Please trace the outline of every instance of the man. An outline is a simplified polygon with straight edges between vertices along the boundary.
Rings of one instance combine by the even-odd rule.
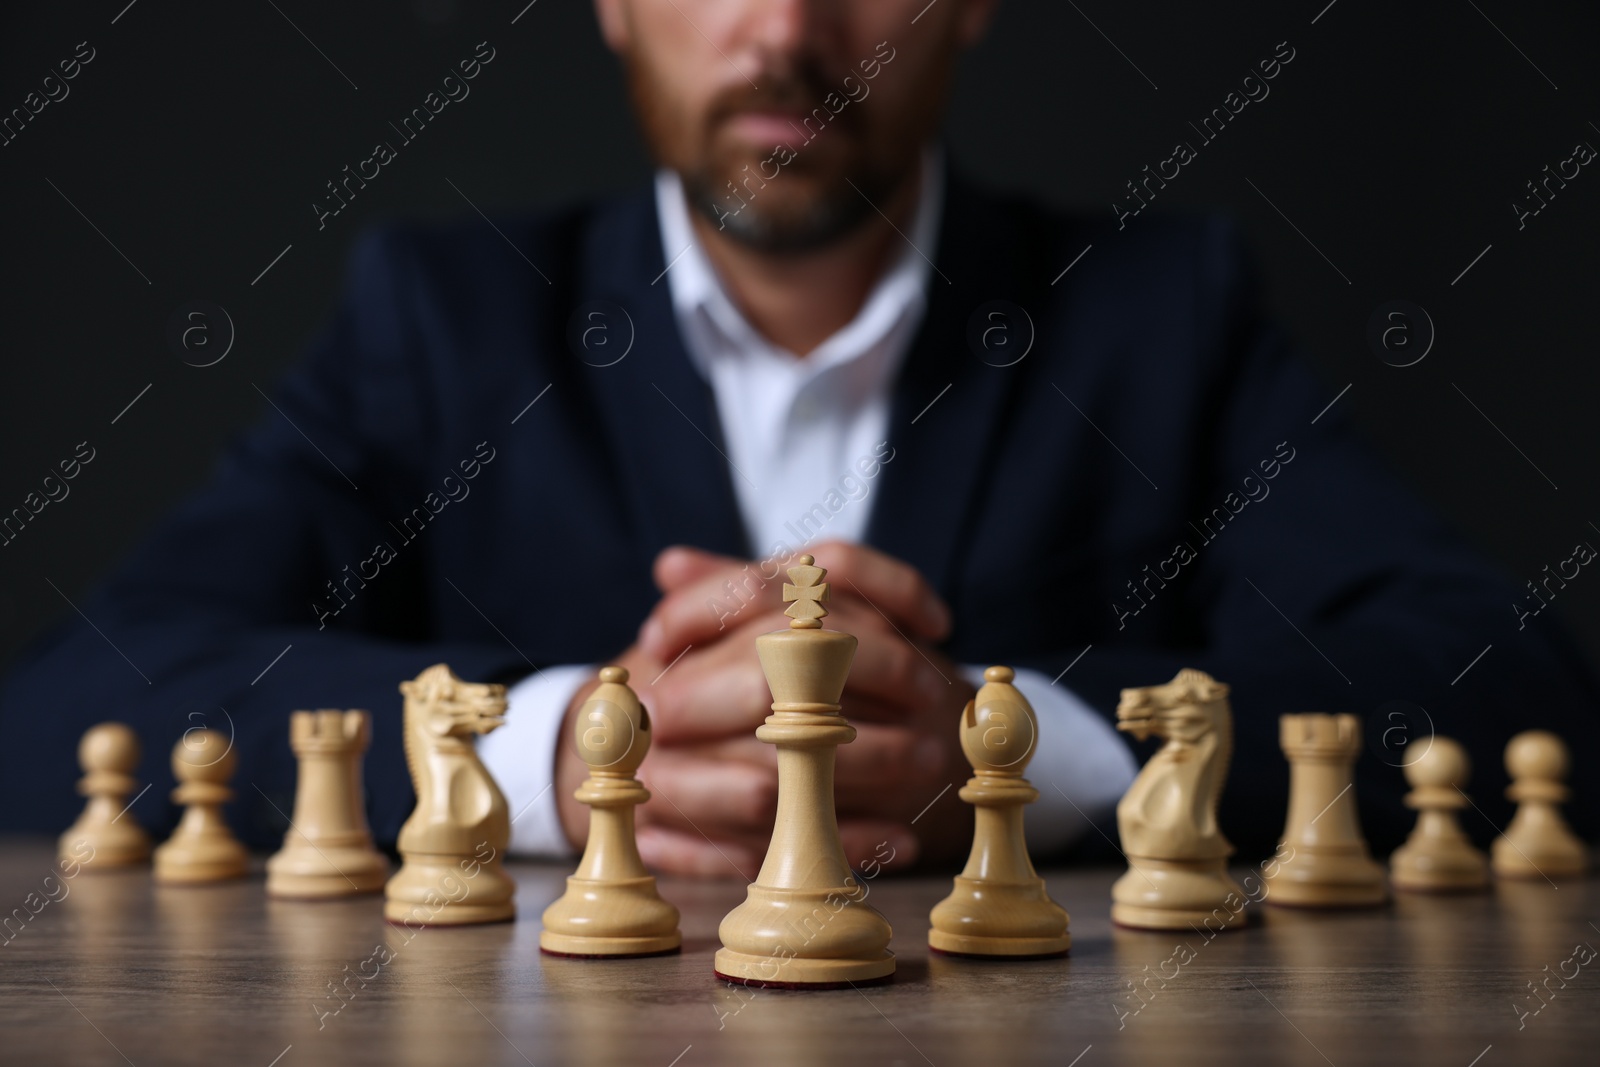
[[[75,735],[98,718],[128,718],[158,751],[197,721],[232,732],[240,752],[244,829],[261,842],[282,831],[294,774],[283,727],[292,707],[369,707],[379,722],[367,772],[374,829],[391,840],[411,805],[399,744],[397,683],[433,662],[512,686],[508,724],[479,745],[511,799],[515,848],[558,853],[582,842],[587,815],[570,797],[584,770],[565,740],[599,663],[627,665],[653,718],[656,745],[642,773],[656,797],[640,811],[640,849],[660,868],[718,876],[754,873],[774,817],[775,756],[752,736],[770,703],[754,654],[754,636],[783,625],[778,588],[786,560],[805,545],[831,573],[832,625],[861,638],[843,705],[861,735],[838,753],[837,800],[847,855],[859,863],[888,841],[902,859],[957,856],[969,839],[955,720],[984,664],[1012,664],[1042,720],[1030,838],[1041,854],[1088,839],[1133,776],[1135,752],[1110,726],[1116,691],[1199,666],[1233,685],[1235,756],[1222,825],[1254,860],[1281,829],[1286,791],[1275,715],[1313,709],[1379,712],[1389,699],[1416,702],[1362,766],[1359,789],[1374,840],[1391,845],[1404,828],[1398,743],[1436,728],[1467,743],[1494,784],[1499,746],[1522,725],[1547,724],[1592,749],[1597,685],[1566,638],[1549,626],[1510,627],[1504,606],[1516,594],[1375,467],[1259,309],[1236,232],[1216,219],[1080,219],[978,191],[947,166],[935,138],[955,58],[984,32],[991,0],[819,2],[596,0],[603,36],[624,62],[639,118],[661,171],[642,194],[498,225],[383,231],[360,244],[333,324],[212,482],[144,546],[70,625],[39,645],[14,674],[5,700],[4,807],[43,829],[65,825]],[[1489,642],[1496,646],[1458,687],[1449,681]]]

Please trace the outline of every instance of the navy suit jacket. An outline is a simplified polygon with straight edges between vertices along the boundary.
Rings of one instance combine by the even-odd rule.
[[[1311,377],[1261,308],[1237,228],[1218,217],[1143,217],[1125,228],[982,191],[950,175],[926,314],[893,388],[889,436],[896,457],[873,479],[866,542],[917,567],[953,608],[952,658],[1038,668],[1110,716],[1121,687],[1161,683],[1191,665],[1231,684],[1236,746],[1221,821],[1247,862],[1268,854],[1284,820],[1287,781],[1276,716],[1310,710],[1359,712],[1369,734],[1356,785],[1369,835],[1382,850],[1409,826],[1399,761],[1431,728],[1464,741],[1478,766],[1473,791],[1483,810],[1504,825],[1502,745],[1518,729],[1557,728],[1578,752],[1600,750],[1596,679],[1549,615],[1519,631],[1511,605],[1519,594],[1390,477],[1354,437],[1333,389]],[[215,473],[82,607],[104,636],[75,616],[36,642],[12,670],[1,706],[0,817],[9,827],[58,832],[77,809],[75,742],[87,725],[114,717],[135,724],[147,744],[141,775],[157,784],[134,808],[146,824],[171,824],[167,751],[187,727],[204,724],[232,733],[240,759],[234,822],[257,845],[276,842],[292,805],[294,770],[286,723],[292,708],[365,707],[376,717],[366,771],[370,816],[378,838],[392,842],[413,801],[401,749],[399,682],[442,660],[468,680],[510,680],[546,664],[601,661],[626,647],[657,598],[650,563],[672,543],[758,558],[742,527],[710,389],[688,360],[670,304],[653,194],[638,194],[498,223],[381,229],[358,243],[333,321]],[[610,341],[633,347],[613,365],[573,344],[596,300],[613,304]],[[1594,790],[1574,821],[1593,834]],[[1494,831],[1469,809],[1464,821],[1481,841]],[[1495,647],[1457,685],[1451,682],[1489,643]],[[1010,301],[1009,320],[987,316],[993,300]]]

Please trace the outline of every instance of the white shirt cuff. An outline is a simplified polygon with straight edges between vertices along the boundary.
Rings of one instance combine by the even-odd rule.
[[[596,667],[588,665],[546,667],[510,687],[507,694],[506,724],[476,740],[477,753],[505,795],[511,812],[510,853],[548,857],[566,857],[574,854],[562,827],[553,786],[557,752],[564,713],[580,686],[595,676]]]
[[[1026,810],[1024,825],[1029,851],[1036,857],[1058,851],[1084,835],[1093,825],[1106,821],[1132,782],[1138,769],[1133,754],[1111,724],[1067,687],[1054,684],[1041,672],[1018,668],[1013,683],[1034,709],[1039,722],[1038,742],[1025,776],[1040,791],[1040,799]],[[962,665],[962,673],[975,687],[984,684],[983,667]]]

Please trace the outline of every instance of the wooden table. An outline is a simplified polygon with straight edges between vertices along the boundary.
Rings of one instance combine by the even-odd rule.
[[[597,963],[544,957],[537,951],[538,915],[561,890],[564,868],[514,864],[520,919],[498,926],[407,931],[384,924],[376,897],[321,904],[268,901],[259,878],[213,888],[155,888],[146,871],[94,874],[58,881],[46,841],[0,842],[0,906],[14,915],[0,947],[0,1063],[349,1065],[634,1064],[655,1067],[870,1064],[1237,1065],[1600,1064],[1600,961],[1577,964],[1573,947],[1600,943],[1600,883],[1499,885],[1490,895],[1403,899],[1383,911],[1343,915],[1291,911],[1255,904],[1259,922],[1245,931],[1205,937],[1114,930],[1107,919],[1111,870],[1050,872],[1051,893],[1072,912],[1073,951],[1070,959],[1006,963],[930,957],[925,944],[927,912],[950,887],[946,877],[878,878],[868,898],[893,922],[899,968],[893,985],[814,993],[735,989],[710,973],[718,921],[744,894],[743,884],[662,880],[662,892],[683,909],[684,952],[675,957]],[[1526,984],[1547,979],[1553,993],[1538,1014],[1518,1015],[1539,1006]]]

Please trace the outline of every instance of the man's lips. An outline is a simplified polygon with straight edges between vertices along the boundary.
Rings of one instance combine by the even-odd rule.
[[[771,146],[781,142],[793,144],[796,138],[805,138],[811,135],[803,124],[803,120],[809,116],[807,112],[776,110],[752,110],[738,112],[725,121],[727,129],[741,139],[764,146]]]

